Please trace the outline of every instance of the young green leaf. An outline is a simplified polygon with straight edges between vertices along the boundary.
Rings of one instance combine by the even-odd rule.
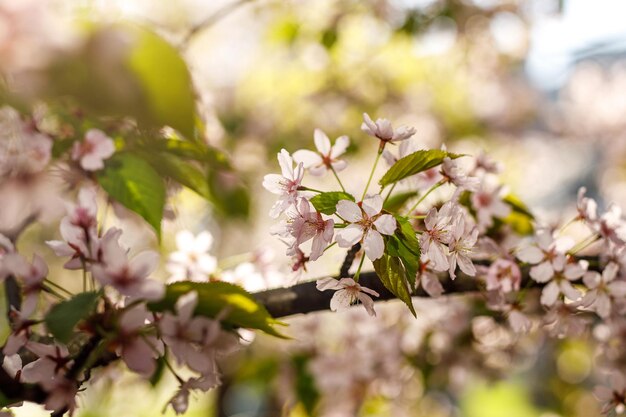
[[[384,286],[406,304],[413,315],[416,316],[416,312],[412,303],[411,294],[407,282],[406,271],[399,258],[385,253],[382,257],[373,262],[375,270],[377,274]]]
[[[96,307],[99,296],[99,292],[83,292],[66,301],[63,301],[53,306],[45,317],[44,321],[49,332],[59,341],[66,344],[71,340],[73,334],[73,330],[79,321],[87,317]]]
[[[195,310],[195,314],[207,317],[214,318],[221,314],[223,315],[222,322],[231,326],[257,329],[274,336],[282,338],[287,338],[277,331],[273,326],[285,324],[272,318],[263,305],[259,304],[252,295],[239,286],[224,282],[209,282],[205,283],[191,282],[177,282],[166,286],[166,296],[160,301],[148,304],[150,310],[156,312],[167,310],[173,311],[179,297],[195,290],[198,294],[198,304]]]
[[[128,153],[118,153],[106,162],[106,168],[99,172],[97,178],[99,183],[109,196],[145,219],[156,231],[160,237],[160,228],[166,196],[164,183],[162,179],[147,161]]]
[[[195,192],[199,195],[209,200],[212,199],[207,176],[198,168],[191,163],[173,154],[161,152],[153,152],[141,151],[140,155],[163,177],[169,178]]]
[[[398,160],[383,176],[378,183],[383,186],[394,183],[411,176],[427,170],[441,164],[446,157],[454,159],[464,155],[455,154],[440,150],[435,149],[431,150],[419,150]]]
[[[512,194],[509,194],[503,198],[503,201],[511,207],[514,212],[521,214],[527,217],[531,220],[534,220],[534,217],[527,206],[516,196]]]
[[[418,195],[417,191],[408,191],[406,192],[402,192],[394,195],[387,199],[384,204],[383,209],[390,212],[397,212],[405,205],[407,201],[414,197]]]
[[[336,207],[338,202],[342,200],[346,200],[355,201],[355,198],[350,194],[343,192],[324,192],[326,193],[321,193],[311,198],[310,201],[312,203],[316,210],[324,214],[331,215],[336,212]]]

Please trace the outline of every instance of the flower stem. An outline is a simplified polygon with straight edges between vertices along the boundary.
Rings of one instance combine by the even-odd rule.
[[[361,271],[364,261],[365,257],[365,253],[363,253],[358,267],[353,279],[354,279],[355,282],[358,282]]]
[[[337,244],[336,240],[335,242],[332,243],[326,247],[323,251],[324,252],[325,252],[329,249]]]
[[[55,283],[47,278],[45,278],[44,281],[48,284],[56,288],[57,289],[62,291],[71,297],[72,297],[75,295],[63,287]]]
[[[416,210],[416,209],[421,202],[431,193],[442,185],[446,183],[443,179],[435,184],[417,201],[411,208],[408,212],[409,214]]]
[[[387,202],[395,188],[397,184],[397,182],[393,184],[386,196],[383,202],[383,205]],[[382,193],[382,189],[381,187],[381,191]]]
[[[586,238],[582,241],[580,242],[567,252],[568,254],[573,255],[574,255],[582,250],[586,248],[601,238],[595,233]]]
[[[373,165],[369,178],[366,185],[362,196],[361,199],[362,200],[364,199],[366,195],[370,185],[372,179],[379,160],[382,153],[382,148],[377,154],[376,158]]]
[[[320,193],[324,193],[324,191],[319,190],[304,186],[300,186],[299,185],[298,190],[305,191],[310,191]]]
[[[335,169],[334,169],[331,164],[330,168],[337,181],[343,192],[347,192],[346,191]]]

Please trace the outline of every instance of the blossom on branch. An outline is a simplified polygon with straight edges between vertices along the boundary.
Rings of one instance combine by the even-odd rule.
[[[342,200],[337,203],[337,214],[350,223],[347,227],[339,230],[336,235],[336,240],[339,246],[345,248],[349,248],[357,243],[362,242],[365,252],[369,259],[373,261],[383,256],[384,250],[384,241],[382,235],[392,235],[396,228],[396,221],[391,214],[382,214],[383,200],[380,195],[376,195],[366,198],[358,204],[348,200]]]
[[[347,308],[359,299],[370,316],[376,316],[373,301],[369,294],[378,297],[379,295],[376,291],[360,285],[351,278],[342,278],[338,280],[330,277],[317,280],[316,287],[319,291],[332,290],[337,290],[331,299],[330,306],[331,311],[339,311]]]
[[[166,266],[167,270],[171,273],[169,280],[171,282],[186,280],[198,282],[204,282],[208,281],[210,275],[216,271],[217,267],[217,259],[208,253],[213,244],[213,237],[208,231],[204,231],[195,236],[188,230],[178,231],[176,237],[177,251],[170,254]]]
[[[413,136],[416,132],[415,128],[412,127],[402,126],[394,130],[390,121],[383,118],[377,119],[375,123],[366,112],[363,116],[364,121],[361,126],[362,131],[371,136],[377,138],[381,141],[381,148],[383,148],[386,143],[403,141]]]
[[[278,159],[281,169],[282,175],[276,174],[266,174],[263,181],[263,187],[269,191],[280,196],[278,201],[274,205],[270,211],[270,216],[275,219],[290,206],[295,204],[304,174],[304,166],[302,162],[298,163],[294,169],[294,161],[290,154],[283,148],[278,155]]]
[[[115,151],[115,145],[112,139],[99,129],[91,129],[86,132],[83,141],[74,142],[71,155],[73,160],[78,161],[81,167],[87,171],[96,171],[104,168],[104,161],[112,156]]]
[[[315,129],[314,134],[314,141],[316,146],[317,152],[306,150],[299,150],[293,153],[293,158],[296,163],[302,163],[304,168],[308,170],[311,175],[317,176],[321,176],[331,169],[337,172],[341,171],[347,167],[347,162],[338,158],[344,154],[349,144],[349,140],[347,136],[341,136],[336,139],[335,144],[331,146],[330,140],[326,134],[319,129]]]

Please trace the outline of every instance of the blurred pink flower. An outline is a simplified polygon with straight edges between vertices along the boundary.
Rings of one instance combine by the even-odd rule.
[[[590,289],[584,296],[580,304],[585,307],[590,308],[596,312],[601,318],[606,318],[611,314],[612,299],[623,298],[626,296],[626,281],[620,280],[615,280],[619,270],[618,264],[612,262],[605,266],[601,274],[595,271],[589,271],[584,274],[583,279],[584,284]]]
[[[213,237],[208,231],[204,231],[195,236],[189,230],[182,230],[177,233],[176,237],[177,251],[170,254],[166,266],[167,270],[172,274],[169,279],[170,282],[185,280],[200,282],[204,282],[208,281],[210,275],[216,271],[217,267],[217,259],[208,253],[213,243]]]
[[[81,167],[87,171],[96,171],[104,168],[104,161],[112,156],[115,151],[115,145],[113,140],[102,131],[98,129],[91,129],[86,132],[83,141],[74,142],[71,155],[72,159],[79,162]]]
[[[122,248],[118,242],[119,233],[112,233],[109,239],[103,238],[100,245],[101,261],[92,265],[91,271],[95,279],[102,285],[109,285],[116,289],[122,295],[150,300],[158,300],[163,296],[165,289],[164,284],[147,277],[158,267],[159,255],[153,251],[143,251],[129,261],[127,255],[127,251]]]

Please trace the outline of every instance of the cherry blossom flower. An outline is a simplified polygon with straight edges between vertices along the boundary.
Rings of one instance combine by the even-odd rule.
[[[58,257],[65,257],[69,255],[70,259],[63,267],[73,270],[85,267],[85,261],[95,255],[97,240],[97,211],[96,194],[94,188],[84,188],[79,191],[78,198],[78,204],[67,204],[67,210],[68,214],[61,220],[60,227],[60,231],[63,241],[55,240],[45,242],[55,253]]]
[[[124,312],[119,323],[119,330],[111,345],[117,348],[118,353],[129,369],[143,376],[148,378],[153,375],[156,368],[156,358],[158,353],[162,351],[162,345],[154,335],[143,334],[146,325],[152,318],[152,314],[147,311],[145,305],[140,304]]]
[[[519,290],[521,281],[521,271],[517,264],[513,261],[508,259],[500,258],[493,262],[489,267],[485,278],[486,284],[486,289],[489,291],[498,290],[507,293]]]
[[[422,253],[432,264],[432,268],[438,271],[444,271],[449,269],[448,248],[446,245],[450,240],[450,229],[453,217],[457,210],[454,202],[447,202],[438,210],[434,207],[430,209],[424,221],[425,226],[425,230],[419,237]]]
[[[512,330],[517,333],[522,334],[528,333],[532,327],[532,323],[530,319],[523,313],[517,308],[512,308],[507,315],[507,319]]]
[[[104,168],[104,161],[112,156],[115,151],[115,145],[113,140],[102,131],[98,129],[90,129],[85,134],[84,140],[75,142],[73,146],[71,155],[72,159],[79,162],[81,167],[87,171],[96,171]]]
[[[264,176],[263,186],[269,191],[280,196],[278,200],[274,205],[270,211],[270,216],[275,219],[291,205],[295,204],[304,174],[304,167],[302,162],[298,163],[295,169],[293,167],[294,162],[289,153],[283,148],[278,155],[279,164],[283,175],[275,174],[268,174]]]
[[[195,236],[190,231],[184,230],[177,233],[176,237],[177,251],[170,254],[166,267],[168,271],[172,274],[169,280],[171,282],[185,280],[200,282],[208,282],[209,276],[215,272],[217,268],[217,259],[208,253],[213,243],[213,237],[208,231],[204,231]]]
[[[599,401],[603,402],[602,413],[606,414],[613,410],[618,414],[622,414],[626,409],[626,379],[620,371],[614,370],[609,375],[609,386],[596,386],[593,391],[595,396]]]
[[[326,248],[331,243],[334,233],[334,222],[332,219],[324,220],[321,214],[312,208],[312,206],[308,200],[301,198],[296,205],[287,211],[287,215],[291,218],[284,224],[284,230],[283,235],[288,234],[296,239],[291,247],[296,247],[309,240],[313,239],[309,260],[314,261],[318,259]]]
[[[2,366],[5,371],[13,378],[18,381],[21,379],[22,363],[21,357],[17,353],[12,355],[5,355],[3,361]]]
[[[338,311],[346,309],[357,300],[361,302],[370,316],[376,316],[374,308],[374,303],[372,299],[368,294],[378,297],[379,295],[376,291],[360,285],[351,278],[342,278],[338,280],[331,278],[324,278],[317,281],[316,286],[319,291],[332,290],[336,290],[330,302],[330,309],[333,311]]]
[[[0,110],[0,178],[11,177],[23,177],[41,172],[51,159],[52,142],[51,138],[34,130],[32,125],[23,121],[19,113],[14,109],[8,106],[2,106]]]
[[[482,181],[477,191],[471,194],[472,205],[476,211],[476,216],[478,220],[478,229],[483,232],[493,225],[493,217],[503,218],[509,215],[511,211],[511,207],[503,201],[505,189],[501,186],[494,186],[486,181]]]
[[[20,254],[15,253],[6,256],[3,260],[10,272],[14,275],[20,278],[22,285],[22,289],[23,299],[20,312],[22,317],[29,317],[35,311],[40,292],[42,288],[42,284],[48,273],[48,267],[44,260],[37,254],[33,255],[33,259],[32,263],[28,263]]]
[[[601,318],[606,318],[610,315],[611,309],[611,299],[622,298],[626,296],[626,281],[616,280],[615,279],[619,270],[618,264],[611,262],[603,269],[602,274],[594,271],[589,271],[584,274],[583,279],[584,284],[590,289],[582,299],[581,304],[585,307],[593,309]]]
[[[341,136],[335,140],[335,144],[331,146],[330,140],[326,134],[318,128],[314,132],[314,141],[316,146],[317,152],[306,150],[298,150],[293,154],[293,158],[296,163],[302,163],[304,168],[308,170],[311,175],[320,176],[332,169],[338,172],[346,168],[348,162],[338,159],[346,150],[349,145],[349,140],[347,136]]]
[[[450,182],[462,190],[477,191],[480,183],[479,179],[475,177],[469,176],[461,169],[457,160],[447,157],[443,160],[441,172],[447,182]]]
[[[25,365],[22,370],[22,381],[29,383],[50,383],[55,379],[63,376],[69,369],[73,363],[66,347],[59,344],[46,344],[29,341],[26,345],[27,349],[39,357],[38,359]]]
[[[577,203],[578,219],[583,220],[591,224],[595,223],[598,219],[597,214],[597,203],[592,198],[585,197],[586,191],[587,191],[585,187],[581,187],[578,192],[577,199]]]
[[[550,335],[561,339],[567,337],[576,337],[583,334],[589,323],[589,319],[579,314],[578,307],[573,303],[569,304],[559,300],[551,306],[543,318],[544,324]]]
[[[611,242],[619,246],[626,245],[626,223],[622,218],[622,211],[620,207],[615,204],[611,204],[608,209],[599,219],[597,223],[592,226],[606,241]]]
[[[173,398],[167,403],[170,405],[177,415],[184,414],[187,410],[190,391],[195,390],[200,390],[205,392],[215,387],[214,381],[209,378],[202,377],[198,378],[191,378],[183,383]]]
[[[386,119],[378,118],[375,123],[366,112],[363,116],[364,121],[361,126],[362,131],[371,136],[378,138],[381,142],[381,149],[384,148],[385,143],[402,141],[407,139],[414,135],[416,132],[415,128],[411,127],[402,126],[394,130],[390,121]]]
[[[100,284],[112,286],[122,295],[150,300],[158,300],[163,296],[165,289],[162,282],[146,278],[158,267],[159,255],[153,251],[143,251],[129,261],[125,250],[118,243],[119,234],[114,234],[111,239],[103,240],[100,248],[102,261],[93,265],[91,270],[94,277]]]
[[[384,241],[381,234],[392,235],[396,228],[396,222],[392,215],[386,214],[381,214],[383,203],[381,195],[374,195],[363,200],[360,205],[348,200],[342,200],[337,203],[337,214],[350,223],[347,227],[339,230],[336,235],[336,240],[339,246],[345,248],[349,248],[361,241],[369,259],[373,261],[382,257],[384,250]]]
[[[549,231],[542,229],[536,232],[536,245],[528,246],[519,250],[517,254],[517,258],[524,262],[535,265],[530,269],[530,277],[539,282],[547,282],[554,274],[556,270],[561,271],[565,267],[566,259],[565,253],[574,246],[574,241],[568,237],[562,237],[555,239]]]
[[[219,381],[219,374],[216,361],[217,355],[232,352],[238,345],[238,340],[233,334],[222,331],[219,321],[203,317],[194,317],[193,313],[198,303],[198,292],[192,291],[179,298],[175,306],[176,314],[165,313],[159,323],[159,325],[164,343],[171,349],[172,353],[180,364],[185,364],[195,371],[200,373],[206,378],[210,378],[214,387]]]
[[[450,277],[454,280],[456,276],[455,272],[457,264],[462,271],[469,276],[475,276],[476,270],[469,255],[473,252],[473,248],[476,244],[478,237],[478,229],[474,227],[466,227],[465,217],[459,213],[450,231],[450,240],[448,244],[448,260]]]
[[[439,297],[444,293],[444,289],[436,273],[430,271],[427,267],[430,262],[421,262],[421,270],[417,273],[416,280],[416,289],[421,286],[427,294],[431,297],[435,298]]]

